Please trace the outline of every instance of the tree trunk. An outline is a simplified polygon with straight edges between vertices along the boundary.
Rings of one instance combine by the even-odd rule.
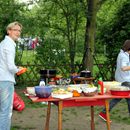
[[[88,13],[86,13],[87,17],[86,15],[87,20],[86,27],[85,39],[84,54],[83,58],[82,63],[83,64],[82,69],[87,69],[91,71],[93,70],[93,59],[94,51],[95,39],[96,23],[96,17],[98,4],[98,0],[87,0],[88,4],[88,8],[86,9]]]

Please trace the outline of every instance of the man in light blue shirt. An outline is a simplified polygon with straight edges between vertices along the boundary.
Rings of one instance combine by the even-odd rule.
[[[130,51],[126,51],[125,53],[125,51],[121,49],[119,55],[118,53],[117,61],[117,65],[115,75],[115,80],[119,82],[126,82],[124,81],[130,82],[130,62],[129,55]]]
[[[126,40],[125,43],[124,43],[122,48],[119,53],[117,58],[117,62],[115,76],[115,80],[122,83],[125,82],[130,82],[130,55],[129,57],[130,53],[130,40]],[[110,102],[110,106],[109,111],[111,111],[113,107],[115,107],[117,103],[121,101],[121,99],[112,99]],[[102,112],[101,111],[99,115],[105,122],[106,120],[106,111],[104,108]],[[130,98],[126,99],[128,107],[129,117],[130,115],[130,99],[128,99]]]
[[[13,97],[14,89],[15,79],[15,75],[19,70],[17,66],[15,64],[15,51],[16,45],[15,41],[17,41],[20,36],[21,32],[22,26],[21,24],[17,22],[13,22],[8,25],[6,29],[7,33],[7,34],[4,39],[0,44],[0,130],[10,130],[11,124],[11,120],[13,104]]]

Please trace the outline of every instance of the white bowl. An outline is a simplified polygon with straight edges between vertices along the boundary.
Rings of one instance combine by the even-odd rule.
[[[27,93],[31,95],[36,95],[35,92],[35,88],[33,87],[26,87]]]

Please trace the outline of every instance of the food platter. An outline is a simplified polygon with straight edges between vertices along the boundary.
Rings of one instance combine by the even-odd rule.
[[[66,90],[67,89],[59,88],[55,88],[55,90],[54,88],[51,94],[51,96],[54,98],[58,98],[62,99],[69,98],[73,97],[73,93]]]
[[[53,98],[57,98],[62,99],[69,98],[73,97],[73,93],[69,92],[71,93],[63,94],[56,94],[52,93],[51,95]]]

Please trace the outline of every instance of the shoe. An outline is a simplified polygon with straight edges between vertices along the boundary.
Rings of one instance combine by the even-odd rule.
[[[99,113],[99,117],[103,119],[105,121],[107,121],[107,118],[105,113],[101,112]],[[110,122],[112,122],[111,119]]]

